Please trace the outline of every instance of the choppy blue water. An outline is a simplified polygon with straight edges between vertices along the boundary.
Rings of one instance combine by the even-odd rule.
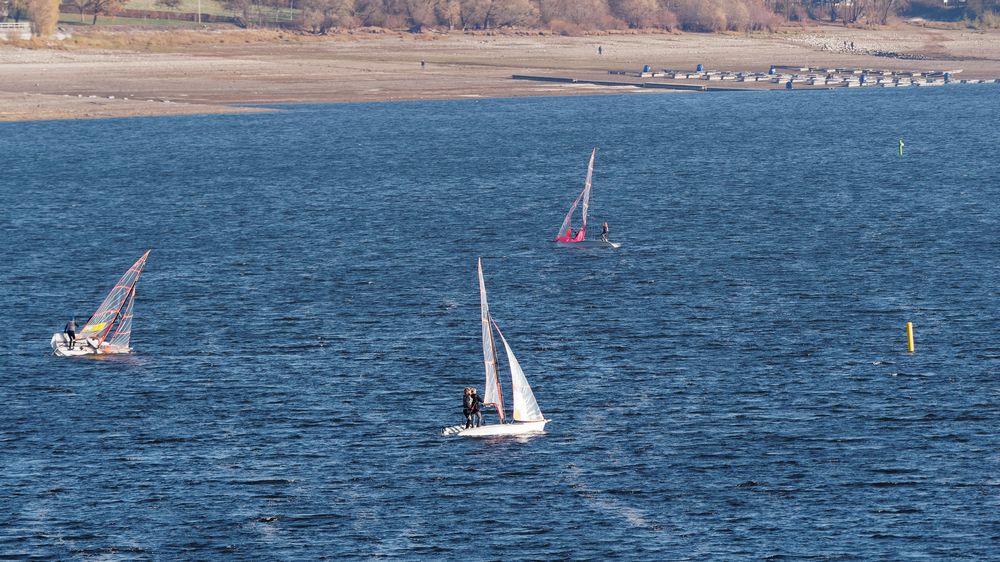
[[[1000,118],[995,87],[954,87],[929,90],[619,96],[316,106],[276,114],[0,124],[4,203],[1,209],[4,344],[0,353],[0,557],[15,559],[326,559],[387,557],[459,559],[980,559],[1000,557],[1000,344],[997,340],[1000,273]],[[441,428],[461,421],[461,387],[483,384],[475,261],[482,255],[494,315],[517,352],[549,423],[546,435],[521,441],[443,438]],[[154,249],[138,290],[132,356],[73,360],[49,356],[48,339],[73,315],[84,321],[120,274],[147,248]],[[591,219],[609,222],[620,251],[559,248],[549,242],[582,182],[591,147],[598,146]],[[915,325],[917,353],[906,353],[905,322]]]

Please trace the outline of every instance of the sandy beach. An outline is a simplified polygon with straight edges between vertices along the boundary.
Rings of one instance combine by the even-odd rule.
[[[0,121],[247,112],[261,109],[238,106],[258,104],[366,101],[587,94],[630,91],[647,95],[658,95],[645,89],[511,80],[513,74],[606,76],[611,69],[639,70],[645,63],[655,68],[694,68],[698,63],[717,70],[766,71],[771,64],[782,65],[874,68],[903,71],[962,70],[960,78],[1000,79],[1000,32],[929,28],[901,23],[891,29],[870,30],[828,26],[798,28],[772,34],[613,34],[573,37],[533,34],[497,34],[361,32],[318,37],[239,31],[171,31],[174,36],[189,34],[175,44],[162,45],[142,39],[162,32],[130,31],[130,46],[111,49],[69,45],[46,49],[26,49],[0,43]]]

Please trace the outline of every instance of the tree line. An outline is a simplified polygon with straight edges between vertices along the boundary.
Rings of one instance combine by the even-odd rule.
[[[598,30],[623,29],[653,29],[707,32],[730,31],[772,31],[786,22],[816,20],[868,25],[882,25],[904,10],[959,10],[964,17],[997,23],[1000,0],[968,0],[948,5],[941,0],[220,0],[224,7],[236,14],[245,26],[265,26],[278,10],[296,15],[299,27],[314,33],[326,33],[335,28],[378,27],[419,31],[428,28],[487,30],[502,28],[536,28],[571,35]],[[58,0],[0,0],[0,22],[13,12],[27,15],[42,28],[52,27],[58,16]],[[96,24],[98,14],[111,13],[125,6],[129,0],[64,0],[68,6],[83,15],[90,12]],[[158,5],[176,11],[182,0],[155,0]]]
[[[932,10],[949,6],[941,0],[222,0],[227,7],[240,15],[248,25],[263,25],[267,14],[280,7],[299,9],[299,25],[314,33],[325,33],[334,28],[380,27],[418,31],[428,27],[469,30],[485,30],[503,28],[539,28],[567,34],[614,29],[655,29],[709,32],[728,31],[772,31],[786,22],[817,20],[840,22],[850,25],[883,25],[900,12],[922,6]],[[1000,0],[963,0],[956,9],[967,18],[980,18],[1000,12]]]

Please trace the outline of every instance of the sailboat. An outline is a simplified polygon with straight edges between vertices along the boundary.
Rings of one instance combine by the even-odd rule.
[[[483,351],[485,370],[484,405],[495,408],[499,419],[499,423],[466,428],[462,425],[446,427],[443,434],[473,437],[508,435],[518,435],[542,432],[547,421],[542,414],[533,393],[517,360],[510,346],[490,314],[480,257],[478,264],[482,328]],[[506,419],[502,388],[498,374],[498,365],[494,335],[494,329],[504,347],[511,376],[513,403],[512,419]]]
[[[97,354],[121,354],[131,352],[130,341],[136,286],[150,251],[147,251],[125,272],[81,330],[76,335],[76,341],[71,349],[69,338],[65,333],[52,334],[51,344],[54,354],[58,356],[77,356]]]
[[[586,240],[586,231],[593,171],[596,154],[596,148],[594,148],[589,161],[585,183],[583,189],[573,202],[558,231],[555,238],[556,242],[589,246],[609,246],[613,248],[619,248],[620,244],[603,239],[591,240]],[[581,214],[582,222],[580,228],[574,234],[572,226],[573,215],[582,202]]]

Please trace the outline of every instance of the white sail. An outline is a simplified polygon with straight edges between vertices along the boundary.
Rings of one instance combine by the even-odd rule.
[[[532,422],[543,421],[544,419],[536,400],[523,372],[513,352],[498,326],[494,323],[505,349],[511,374],[513,395],[513,420],[520,422]]]
[[[589,205],[589,200],[592,183],[593,170],[596,154],[596,148],[594,148],[588,164],[588,170],[583,189],[574,200],[561,225],[556,235],[556,240],[566,242],[579,242],[585,239],[586,228]],[[574,212],[582,201],[582,223],[578,232],[575,236],[571,237],[571,226]]]
[[[504,412],[503,397],[497,370],[497,362],[495,346],[492,332],[490,314],[482,268],[481,257],[478,263],[478,274],[480,290],[483,349],[485,372],[485,383],[483,399],[484,404],[493,405],[497,409],[500,420],[504,422]]]
[[[585,186],[583,191],[582,212],[582,230],[586,231],[590,195],[593,171],[596,153],[596,148],[594,148],[588,165],[588,170],[585,182]]]

